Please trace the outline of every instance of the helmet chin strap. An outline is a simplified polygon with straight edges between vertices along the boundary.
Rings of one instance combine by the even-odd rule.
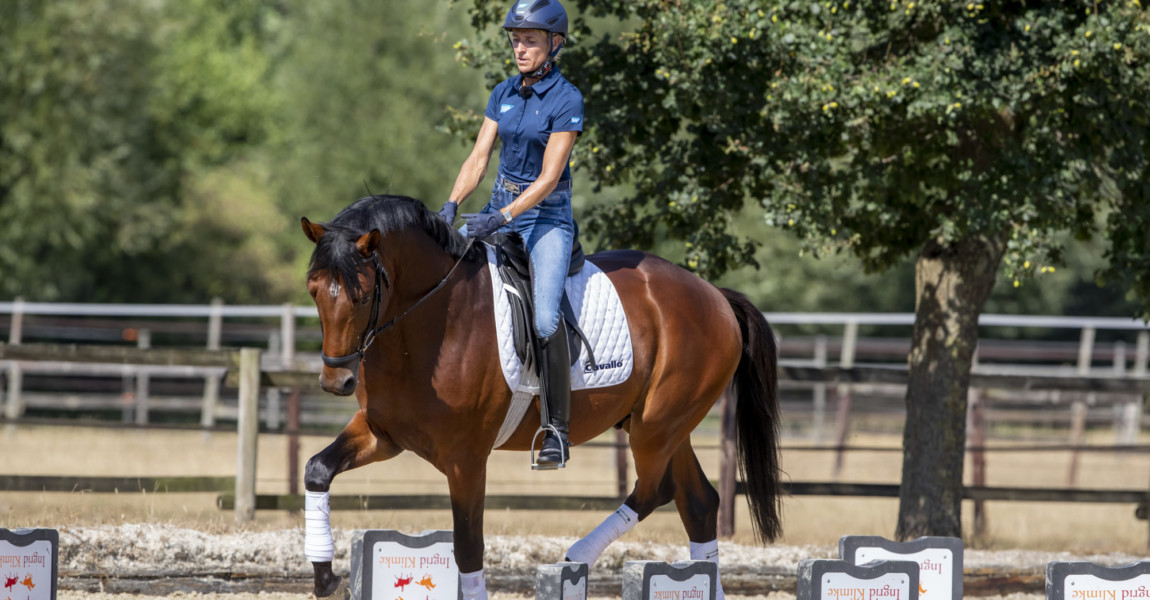
[[[548,60],[538,69],[530,73],[521,73],[524,78],[542,79],[553,67],[555,62]]]

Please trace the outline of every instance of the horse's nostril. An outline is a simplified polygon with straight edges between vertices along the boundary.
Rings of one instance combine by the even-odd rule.
[[[355,390],[357,383],[356,377],[350,377],[344,382],[342,391],[344,395],[351,395]]]

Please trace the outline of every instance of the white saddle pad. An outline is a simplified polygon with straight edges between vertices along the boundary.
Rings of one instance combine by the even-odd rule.
[[[588,259],[580,272],[566,279],[566,291],[581,328],[591,344],[598,368],[593,368],[585,346],[581,345],[580,354],[571,371],[571,386],[573,390],[596,388],[617,385],[626,381],[632,372],[633,356],[628,324],[618,294],[608,277]],[[487,245],[489,270],[491,274],[500,360],[508,386],[514,392],[539,393],[539,381],[534,375],[524,377],[522,362],[515,351],[512,330],[511,305],[497,269],[494,249]]]

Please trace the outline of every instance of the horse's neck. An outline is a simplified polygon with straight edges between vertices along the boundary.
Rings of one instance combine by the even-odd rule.
[[[388,243],[381,245],[378,251],[381,260],[394,279],[391,283],[398,304],[410,305],[435,287],[451,270],[456,260],[437,243],[422,232],[405,232],[389,236]]]

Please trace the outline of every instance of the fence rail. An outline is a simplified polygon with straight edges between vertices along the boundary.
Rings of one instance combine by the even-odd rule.
[[[243,387],[248,396],[234,414],[249,429],[261,387],[267,390],[270,405],[265,414],[278,419],[280,390],[317,391],[315,359],[309,355],[296,355],[298,319],[315,319],[315,307],[275,306],[179,305],[113,305],[0,302],[0,330],[7,324],[9,344],[0,344],[0,362],[7,367],[4,415],[9,422],[20,422],[25,406],[21,397],[25,375],[94,373],[113,365],[134,365],[119,371],[131,409],[124,407],[124,419],[134,414],[136,424],[148,424],[150,378],[182,377],[203,382],[201,426],[212,429],[220,410],[219,390],[222,386]],[[1032,406],[1069,405],[1071,463],[1067,483],[1072,489],[1089,406],[1105,403],[1116,406],[1116,448],[1133,446],[1143,417],[1143,401],[1150,393],[1150,328],[1134,319],[995,315],[982,315],[979,324],[985,328],[1040,329],[1079,329],[1076,353],[1071,342],[1025,346],[987,339],[972,373],[970,431],[976,487],[980,489],[985,468],[985,422],[990,390],[1006,391],[1016,403],[1029,401]],[[859,327],[907,327],[913,324],[913,314],[885,314],[765,313],[778,332],[790,326],[842,327],[842,336],[811,335],[781,339],[780,379],[787,389],[809,391],[815,430],[822,432],[829,392],[838,398],[834,447],[840,456],[845,449],[853,389],[897,389],[905,385],[908,374],[905,364],[879,364],[903,357],[910,343],[905,339],[859,339]],[[44,327],[54,340],[68,339],[64,333],[84,326],[83,320],[98,320],[104,335],[115,334],[115,318],[124,319],[123,337],[137,345],[78,346],[73,344],[25,344],[25,317],[36,317],[37,322],[68,317],[67,328]],[[262,364],[241,373],[239,349],[221,349],[225,319],[242,320],[243,335],[229,339],[258,340],[264,330],[270,351],[255,355]],[[151,348],[151,331],[138,327],[142,319],[173,319],[170,336],[197,332],[205,348]],[[289,429],[299,432],[299,393],[288,401]],[[1137,338],[1131,346],[1124,339],[1096,344],[1097,332],[1105,330],[1111,338],[1134,334]],[[243,493],[240,504],[250,500],[250,510],[257,508],[254,493]],[[64,402],[62,406],[80,405],[84,400],[79,397]],[[734,478],[724,465],[722,480],[729,482]],[[721,492],[731,494],[730,483],[721,484]],[[180,400],[186,412],[189,397]],[[305,337],[317,339],[312,330]],[[195,320],[207,320],[197,328]],[[978,504],[986,499],[970,497]]]

